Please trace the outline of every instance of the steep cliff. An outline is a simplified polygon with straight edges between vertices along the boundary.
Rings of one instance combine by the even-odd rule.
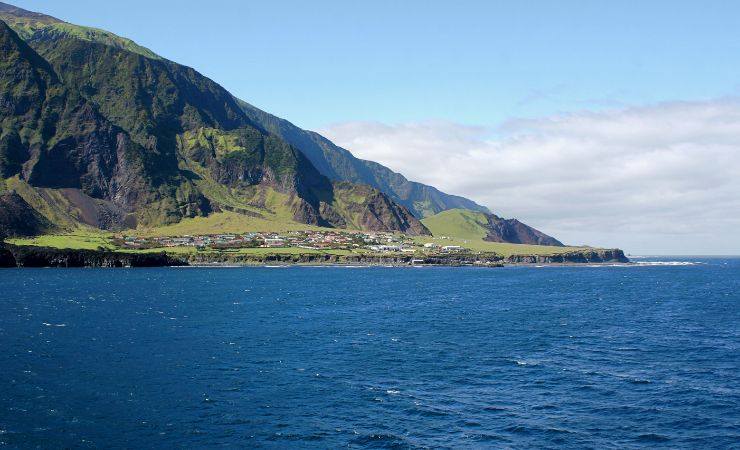
[[[27,189],[18,191],[35,209],[39,203],[28,196],[41,198],[46,207],[38,211],[53,223],[59,216],[47,214],[51,210],[66,210],[63,227],[75,222],[109,229],[170,224],[189,217],[204,216],[222,208],[328,227],[364,226],[347,216],[335,197],[333,182],[318,171],[302,152],[250,120],[228,91],[192,69],[158,57],[142,47],[104,31],[75,26],[47,16],[0,4],[0,19],[7,20],[16,31],[0,21],[0,125],[0,178],[17,178]],[[380,199],[392,206],[369,214],[377,221],[367,221],[369,227],[423,233],[424,227],[410,213],[377,190],[366,190],[369,205]],[[266,192],[277,192],[282,202],[265,211],[255,199]]]

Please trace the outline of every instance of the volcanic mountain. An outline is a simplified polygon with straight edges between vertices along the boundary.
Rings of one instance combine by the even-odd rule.
[[[110,230],[168,225],[188,218],[208,216],[225,212],[282,224],[287,222],[326,227],[399,232],[416,235],[430,234],[420,219],[448,210],[460,208],[486,214],[488,209],[462,197],[446,194],[433,187],[414,182],[377,163],[361,160],[317,133],[306,131],[237,99],[213,81],[193,69],[167,60],[130,40],[106,31],[70,24],[58,19],[0,3],[0,212],[0,236],[26,235],[83,225]],[[516,233],[516,239],[535,244],[537,234]],[[513,234],[502,233],[502,240]]]

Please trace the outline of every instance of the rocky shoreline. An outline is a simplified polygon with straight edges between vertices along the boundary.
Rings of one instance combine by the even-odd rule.
[[[556,255],[515,255],[504,257],[494,254],[468,254],[462,253],[421,257],[406,255],[343,255],[321,254],[272,254],[260,255],[220,253],[196,253],[188,255],[176,255],[164,253],[139,253],[102,250],[62,249],[43,247],[0,244],[0,267],[8,268],[19,267],[99,267],[104,268],[127,267],[203,266],[224,265],[361,265],[376,266],[380,265],[403,266],[417,265],[501,267],[508,264],[544,264],[625,263],[629,262],[622,251],[617,249],[597,249],[578,251]]]

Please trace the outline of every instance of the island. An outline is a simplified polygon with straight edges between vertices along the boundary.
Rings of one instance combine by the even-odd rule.
[[[193,69],[173,62],[131,41],[104,30],[70,24],[53,17],[0,3],[0,82],[2,97],[0,104],[0,265],[7,267],[107,267],[227,264],[310,264],[471,265],[494,267],[509,263],[581,263],[626,262],[621,250],[562,245],[560,241],[515,219],[503,219],[475,201],[411,180],[383,165],[358,158],[326,138],[252,106]]]

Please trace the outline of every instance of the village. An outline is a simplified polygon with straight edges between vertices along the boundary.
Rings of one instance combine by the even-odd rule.
[[[410,237],[387,232],[368,233],[337,231],[319,231],[307,230],[282,233],[270,232],[251,232],[235,234],[193,235],[153,237],[129,236],[119,236],[114,240],[121,248],[142,250],[146,249],[180,247],[193,247],[199,250],[228,250],[250,248],[294,248],[312,250],[361,250],[380,253],[415,253],[419,252],[436,253],[462,252],[465,248],[455,245],[443,245],[435,243],[417,243]]]

